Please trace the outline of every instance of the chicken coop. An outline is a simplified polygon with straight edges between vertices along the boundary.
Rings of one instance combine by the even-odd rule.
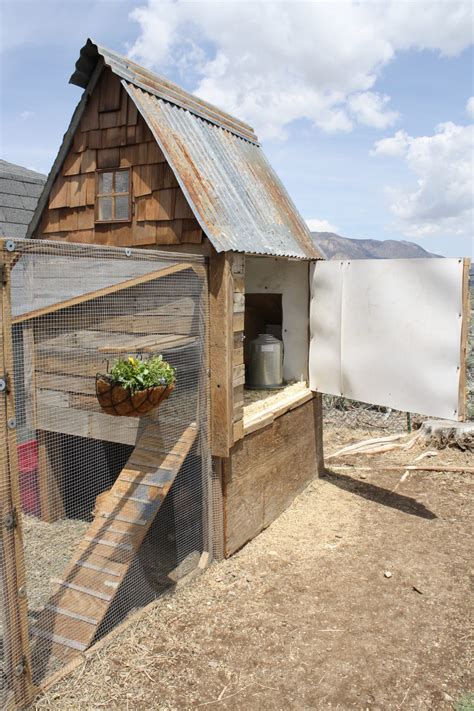
[[[468,260],[398,260],[360,263],[322,261],[304,221],[266,159],[253,128],[127,59],[88,40],[82,49],[70,82],[84,89],[37,206],[26,239],[1,242],[2,304],[3,408],[0,423],[8,445],[0,455],[3,523],[1,559],[4,703],[21,706],[59,670],[91,647],[130,613],[201,570],[212,560],[231,555],[273,522],[310,480],[323,473],[322,392],[443,417],[464,418],[463,375],[468,323]],[[176,372],[175,390],[157,409],[133,418],[103,410],[97,391],[97,376],[107,374],[117,359],[146,359],[160,354]],[[427,372],[444,384],[434,393]],[[445,334],[442,350],[435,333]]]
[[[211,453],[222,484],[222,518],[221,555],[230,555],[268,525],[317,472],[322,463],[320,396],[308,390],[308,322],[310,261],[320,258],[307,227],[269,163],[251,127],[141,67],[89,40],[81,50],[71,82],[85,89],[50,174],[29,231],[29,237],[64,242],[110,245],[142,250],[157,249],[192,253],[207,258],[209,278],[209,340]],[[282,372],[276,389],[245,388],[249,370],[249,345],[260,333],[277,339],[282,345]],[[296,457],[299,467],[287,468]]]

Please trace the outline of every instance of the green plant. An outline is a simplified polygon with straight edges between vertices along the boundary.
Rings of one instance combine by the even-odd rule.
[[[474,693],[470,692],[466,692],[454,703],[453,707],[454,711],[474,711]]]
[[[131,357],[116,360],[109,374],[111,381],[115,384],[119,384],[132,393],[153,387],[170,385],[176,381],[176,372],[174,368],[160,356],[154,356],[146,360]]]

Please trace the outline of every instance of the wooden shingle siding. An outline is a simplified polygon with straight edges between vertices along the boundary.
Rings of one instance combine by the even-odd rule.
[[[201,244],[203,233],[164,155],[137,109],[121,85],[120,80],[109,71],[105,70],[89,100],[79,126],[74,135],[71,148],[51,189],[48,206],[44,211],[35,236],[58,240],[125,246],[141,246],[187,244]],[[130,168],[132,211],[130,222],[95,224],[94,208],[96,187],[95,182],[96,169]]]

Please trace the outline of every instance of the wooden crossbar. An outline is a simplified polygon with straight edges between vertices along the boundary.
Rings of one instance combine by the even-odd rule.
[[[63,309],[82,304],[88,301],[113,294],[125,289],[135,287],[163,277],[178,273],[182,271],[193,269],[192,264],[179,263],[174,265],[167,267],[106,287],[87,293],[22,314],[13,319],[11,323],[16,324],[55,312]]]

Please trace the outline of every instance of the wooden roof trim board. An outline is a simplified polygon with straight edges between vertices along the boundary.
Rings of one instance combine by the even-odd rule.
[[[198,265],[180,263],[143,275],[100,289],[63,301],[23,314],[13,319],[11,323],[16,324],[55,312],[67,308],[81,304],[94,299],[110,295],[122,290],[144,284],[159,278],[167,276],[191,269],[194,271]]]

